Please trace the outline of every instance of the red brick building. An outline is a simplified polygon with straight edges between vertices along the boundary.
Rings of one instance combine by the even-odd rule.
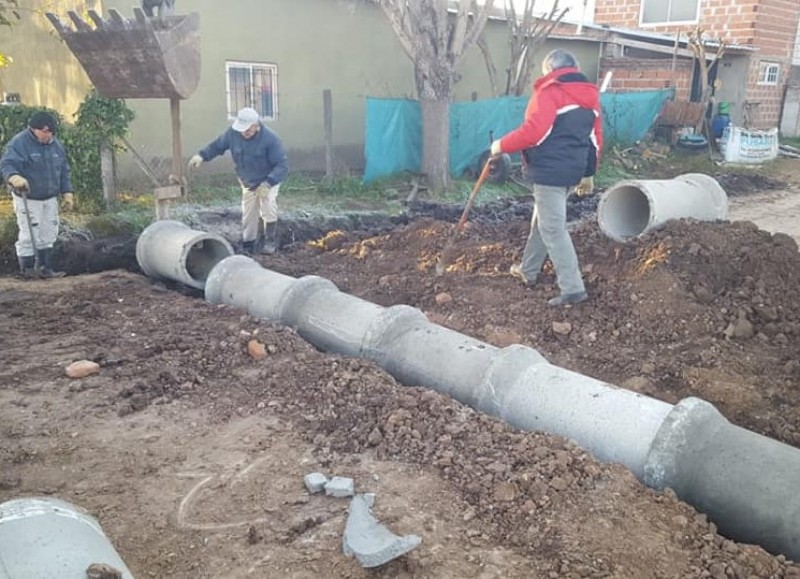
[[[601,60],[601,70],[613,70],[613,88],[620,90],[650,89],[676,86],[678,98],[696,97],[697,81],[696,68],[684,42],[678,46],[679,58],[673,59],[667,38],[674,39],[679,32],[685,34],[699,27],[708,39],[721,39],[729,46],[712,79],[716,88],[716,101],[731,101],[733,122],[759,128],[777,127],[780,120],[785,88],[790,77],[796,46],[800,16],[800,0],[596,0],[592,31],[600,32],[605,28],[612,37]],[[708,53],[714,54],[716,47],[712,44],[707,47]],[[646,44],[654,45],[655,51],[649,50]]]

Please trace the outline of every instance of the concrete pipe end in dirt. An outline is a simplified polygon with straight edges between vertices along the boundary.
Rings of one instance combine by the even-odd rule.
[[[107,565],[120,573],[123,579],[132,579],[132,575],[96,520],[82,509],[65,501],[52,498],[22,498],[0,503],[0,579],[21,579],[37,577],[83,578],[87,576],[87,569],[93,565]]]
[[[627,180],[616,184],[606,191],[598,206],[598,220],[601,230],[609,237],[620,242],[627,242],[635,239],[673,219],[691,218],[703,221],[727,220],[728,212],[728,202],[726,192],[714,178],[701,173],[689,173],[667,180]]]
[[[194,288],[202,290],[211,271],[220,261],[235,254],[229,242],[219,235],[193,230],[188,226],[180,222],[168,220],[161,220],[153,223],[142,232],[137,240],[136,251],[137,262],[144,273],[150,277],[177,281]]]

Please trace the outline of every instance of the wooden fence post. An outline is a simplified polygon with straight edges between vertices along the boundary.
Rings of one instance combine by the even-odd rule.
[[[332,99],[332,94],[330,88],[323,91],[324,135],[325,163],[326,171],[326,177],[330,178],[334,176],[333,157],[333,122]]]
[[[104,141],[100,146],[101,178],[104,198],[107,205],[111,205],[116,202],[117,198],[116,193],[115,172],[114,163],[114,151],[112,146],[108,141]]]

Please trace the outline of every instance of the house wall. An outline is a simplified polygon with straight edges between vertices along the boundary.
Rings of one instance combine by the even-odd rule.
[[[758,51],[750,59],[746,81],[745,102],[740,104],[744,121],[751,127],[770,128],[778,125],[784,92],[798,32],[798,18],[800,14],[800,3],[794,0],[700,0],[699,24],[708,36],[723,38],[734,43],[757,47]],[[668,34],[684,31],[692,25],[640,25],[641,0],[596,0],[595,22],[616,27],[637,28]],[[778,85],[767,86],[758,84],[758,77],[762,62],[778,63],[782,69]]]
[[[690,95],[693,67],[693,62],[686,60],[677,60],[674,74],[671,68],[671,61],[666,59],[620,58],[602,58],[599,78],[603,78],[607,71],[613,71],[609,92],[624,92],[648,90],[658,90],[668,88],[676,88],[676,99],[689,100]]]
[[[0,70],[0,98],[3,92],[19,93],[23,104],[34,106],[44,106],[56,110],[70,120],[91,87],[89,80],[82,67],[70,51],[65,48],[52,26],[45,16],[45,12],[53,12],[66,22],[69,9],[81,13],[89,9],[100,10],[101,0],[24,0],[17,11],[21,17],[12,27],[0,27],[0,51],[13,58],[12,64]]]
[[[215,0],[194,0],[189,9],[201,14],[201,84],[192,97],[181,103],[183,153],[188,157],[228,127],[225,79],[225,60],[272,63],[278,66],[278,118],[268,123],[281,137],[287,148],[293,170],[324,170],[323,89],[332,90],[334,158],[338,168],[359,169],[364,166],[365,103],[367,97],[416,98],[413,68],[382,10],[369,0],[236,0],[237,11]],[[168,101],[129,99],[128,104],[138,114],[131,127],[131,142],[156,168],[169,166],[165,159],[171,155]],[[475,91],[480,99],[491,96],[486,65],[479,49],[474,48],[469,51],[460,70],[462,76],[455,89],[455,100],[468,100]],[[502,76],[508,59],[507,27],[504,21],[491,21],[487,30],[488,40],[498,71]],[[590,77],[597,78],[598,44],[579,40],[565,45],[576,53]],[[130,0],[106,0],[105,8],[115,8],[130,18]],[[225,171],[231,168],[227,158],[203,165],[203,171]],[[136,171],[132,161],[123,159],[122,170]],[[548,42],[541,51],[542,55],[556,45]]]

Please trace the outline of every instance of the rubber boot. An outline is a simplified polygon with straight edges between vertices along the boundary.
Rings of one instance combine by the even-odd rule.
[[[278,221],[275,222],[265,223],[264,226],[265,230],[263,243],[260,249],[260,253],[272,255],[278,251]]]
[[[53,266],[53,249],[51,248],[40,250],[41,268],[40,274],[42,278],[56,278],[65,276],[67,272],[59,271],[54,271]]]
[[[18,259],[20,271],[20,276],[27,279],[31,279],[37,277],[35,267],[35,256],[18,256]]]

